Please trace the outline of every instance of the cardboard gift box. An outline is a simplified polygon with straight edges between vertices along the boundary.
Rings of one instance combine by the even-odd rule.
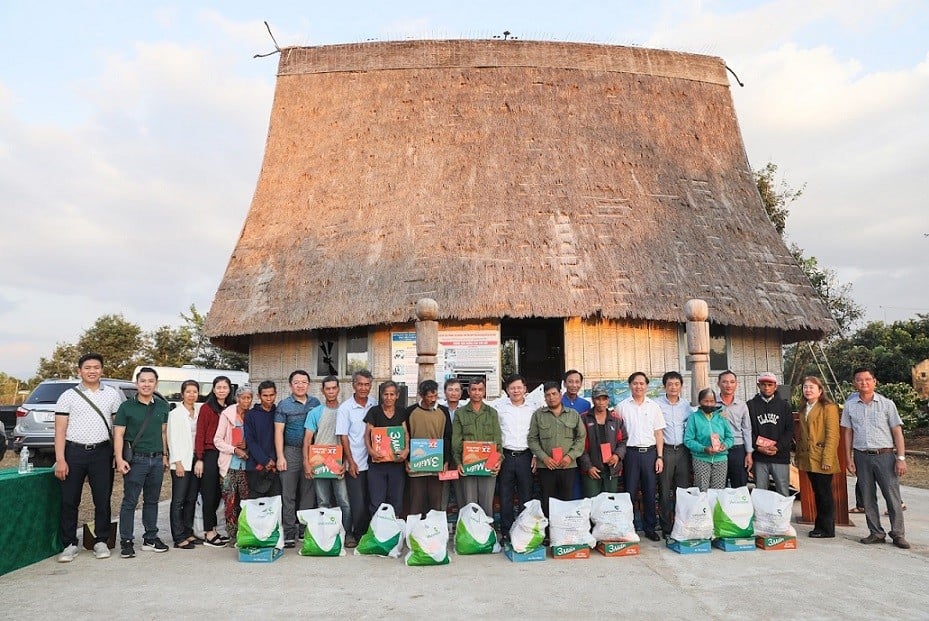
[[[238,558],[239,562],[250,563],[267,563],[274,562],[283,555],[283,549],[275,547],[268,548],[246,547],[242,547],[238,549]]]
[[[640,547],[639,542],[615,541],[602,541],[597,544],[597,549],[603,556],[610,557],[634,556],[640,554]]]
[[[504,554],[510,561],[519,563],[523,562],[546,561],[546,549],[544,546],[540,546],[531,551],[521,553],[515,552],[510,544],[506,544],[504,548]]]
[[[494,442],[471,441],[464,441],[462,447],[462,467],[463,471],[466,476],[493,476],[493,471],[499,461],[499,456]]]
[[[755,541],[750,537],[743,538],[718,538],[713,540],[712,546],[718,549],[728,552],[747,552],[755,550]]]
[[[586,544],[571,544],[567,545],[552,545],[551,548],[553,558],[561,560],[568,559],[583,559],[590,558],[590,547]]]
[[[671,539],[667,544],[668,548],[680,554],[711,553],[711,539],[705,539],[677,540]]]
[[[444,462],[444,440],[431,438],[429,439],[411,439],[410,444],[410,471],[416,473],[436,473],[442,471]]]
[[[768,551],[777,550],[793,550],[797,549],[797,538],[794,536],[757,536],[755,539],[755,544],[757,548]]]
[[[311,466],[314,478],[323,479],[336,479],[340,478],[343,471],[342,445],[322,445],[311,445],[309,448],[309,462]]]
[[[372,428],[372,432],[371,440],[374,447],[388,457],[388,461],[396,461],[397,455],[403,451],[406,441],[406,434],[403,426],[391,426],[387,427],[376,427]]]

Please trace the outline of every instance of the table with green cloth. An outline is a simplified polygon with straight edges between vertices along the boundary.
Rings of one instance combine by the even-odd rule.
[[[60,526],[61,491],[59,482],[54,475],[54,468],[37,468],[31,473],[19,474],[17,468],[0,470],[0,576],[59,553],[62,549],[59,530]]]

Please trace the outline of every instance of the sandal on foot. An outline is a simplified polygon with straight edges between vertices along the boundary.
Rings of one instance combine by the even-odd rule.
[[[221,548],[226,546],[227,541],[223,541],[222,537],[217,533],[212,536],[212,537],[204,539],[204,544],[213,547]]]
[[[853,508],[849,508],[848,513],[853,514],[864,514],[865,512],[864,508],[860,507],[851,507]]]

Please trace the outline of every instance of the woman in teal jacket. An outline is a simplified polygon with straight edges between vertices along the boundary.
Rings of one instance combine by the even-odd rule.
[[[734,441],[730,425],[722,414],[724,407],[718,406],[715,392],[708,388],[699,393],[699,408],[689,417],[685,426],[684,444],[691,451],[695,485],[703,492],[709,488],[720,489],[725,487],[727,475],[728,451]]]

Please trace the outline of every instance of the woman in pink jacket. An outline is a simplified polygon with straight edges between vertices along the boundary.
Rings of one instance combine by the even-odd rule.
[[[214,444],[219,452],[218,463],[220,474],[222,478],[222,491],[225,509],[225,521],[227,533],[232,541],[236,539],[240,505],[240,501],[248,498],[249,493],[245,467],[248,455],[243,435],[244,414],[251,408],[253,397],[251,386],[243,385],[236,392],[236,404],[228,407],[221,412],[214,440]]]

